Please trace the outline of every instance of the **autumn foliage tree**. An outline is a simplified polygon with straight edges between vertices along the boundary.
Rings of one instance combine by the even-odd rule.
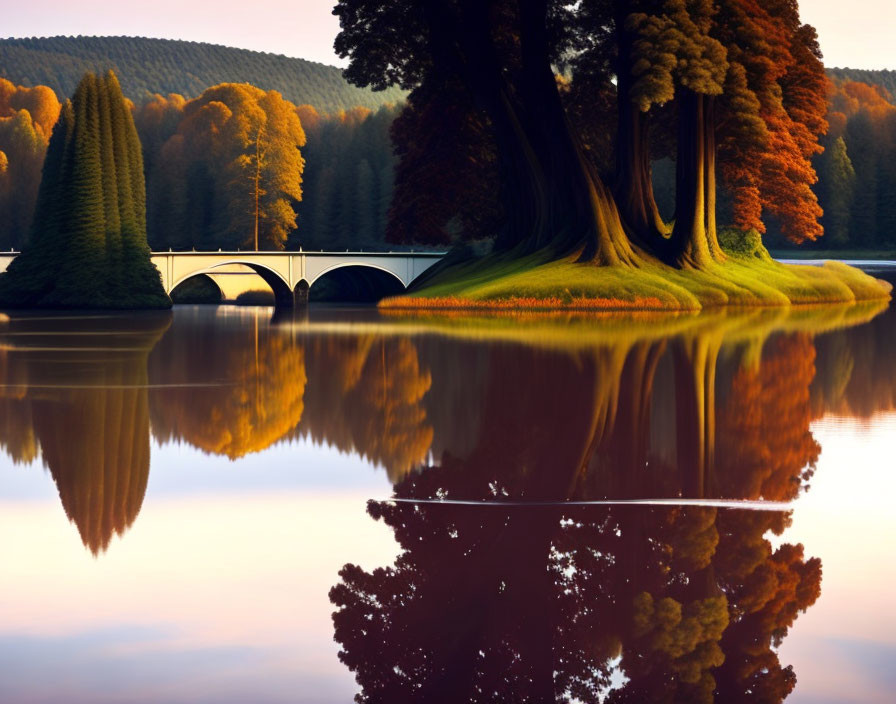
[[[793,242],[819,237],[821,212],[811,187],[816,179],[811,160],[820,150],[818,138],[825,130],[825,80],[814,30],[801,22],[795,2],[640,0],[633,3],[596,0],[571,5],[553,2],[417,2],[410,5],[344,0],[334,9],[343,27],[335,46],[350,62],[347,77],[358,84],[381,88],[394,84],[413,90],[402,134],[413,134],[410,121],[437,126],[426,106],[450,85],[458,86],[465,96],[456,130],[446,130],[454,146],[422,142],[402,152],[402,169],[425,174],[423,153],[445,170],[426,189],[440,191],[441,210],[462,218],[467,180],[483,188],[488,171],[451,167],[454,158],[477,143],[463,125],[481,124],[481,144],[471,156],[492,152],[499,198],[505,217],[495,239],[500,250],[543,251],[548,257],[577,252],[583,262],[635,264],[646,255],[683,267],[704,268],[725,258],[717,237],[717,169],[733,203],[732,221],[737,227],[762,229],[762,211],[772,215]],[[653,195],[650,169],[658,139],[672,143],[677,166],[675,223],[671,229],[662,221]],[[606,116],[589,112],[615,111],[615,160],[588,150],[610,148],[606,140],[592,138],[592,124],[607,124]],[[651,113],[669,114],[670,105],[677,124],[677,136],[651,129]],[[420,202],[425,188],[409,186],[400,206]],[[612,161],[611,192],[604,185],[599,166]],[[568,73],[559,81],[553,74],[552,66],[567,67]]]
[[[27,239],[35,205],[43,161],[52,130],[61,108],[54,92],[44,85],[31,88],[16,86],[0,77],[0,248],[21,250]]]
[[[208,89],[198,98],[185,102],[180,96],[154,97],[137,110],[137,121],[149,138],[150,222],[155,246],[183,247],[189,245],[211,248],[256,248],[283,249],[289,233],[296,227],[296,207],[302,196],[301,180],[304,163],[300,149],[305,143],[305,135],[294,106],[273,90],[266,92],[247,84],[222,84]]]

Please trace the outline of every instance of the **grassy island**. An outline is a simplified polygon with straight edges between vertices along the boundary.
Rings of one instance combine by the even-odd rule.
[[[536,255],[521,257],[488,257],[446,268],[406,295],[384,299],[379,306],[387,310],[404,309],[449,310],[454,309],[493,310],[498,309],[624,311],[690,311],[725,305],[743,307],[841,303],[889,299],[892,286],[853,267],[832,261],[820,266],[783,264],[773,259],[761,245],[758,234],[743,238],[753,246],[725,250],[725,259],[700,269],[674,268],[647,257],[636,266],[617,265],[603,266],[577,262],[575,255],[547,261]]]
[[[411,11],[400,1],[340,0],[335,10],[342,24],[336,50],[349,61],[345,76],[358,85],[381,89],[396,83],[409,90],[408,106],[391,129],[399,161],[389,215],[389,236],[397,242],[455,245],[454,252],[403,296],[381,301],[382,309],[666,310],[689,311],[722,306],[782,306],[889,299],[892,286],[845,265],[799,266],[775,262],[761,242],[768,225],[792,244],[814,241],[843,218],[843,207],[823,213],[817,194],[816,158],[826,152],[844,157],[824,139],[839,128],[828,121],[828,83],[815,31],[801,20],[797,3],[709,2],[614,2],[557,7],[543,0],[521,3],[463,3],[425,3]],[[652,170],[661,158],[674,164],[660,210]],[[473,256],[473,243],[488,241],[487,254]],[[389,36],[388,50],[371,38]],[[851,168],[841,165],[844,185]]]

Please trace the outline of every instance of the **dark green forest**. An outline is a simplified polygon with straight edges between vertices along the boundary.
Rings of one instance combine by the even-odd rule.
[[[385,243],[389,210],[392,198],[396,159],[392,152],[390,128],[401,107],[385,106],[374,112],[357,109],[333,116],[325,116],[314,119],[300,109],[307,138],[305,150],[304,197],[298,208],[298,227],[290,236],[288,249],[357,249],[382,248]]]
[[[0,75],[17,84],[29,87],[39,85],[50,86],[58,96],[70,96],[83,75],[89,71],[100,73],[111,68],[119,75],[124,95],[138,102],[146,93],[178,93],[189,99],[197,96],[210,86],[226,82],[249,83],[264,90],[276,90],[294,104],[313,104],[318,110],[328,113],[359,106],[375,109],[387,103],[395,103],[403,99],[404,92],[395,87],[381,92],[355,87],[344,80],[338,68],[300,59],[197,42],[131,37],[79,37],[13,38],[0,40]]]

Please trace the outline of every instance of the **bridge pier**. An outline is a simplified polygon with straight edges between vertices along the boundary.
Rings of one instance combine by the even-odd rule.
[[[297,284],[292,293],[293,299],[293,308],[298,309],[303,309],[307,308],[309,301],[309,294],[310,286],[305,280],[301,280]]]
[[[275,297],[275,305],[277,310],[302,310],[307,308],[309,300],[309,285],[303,280],[296,285],[295,289],[291,291],[282,284],[275,281],[270,281]]]

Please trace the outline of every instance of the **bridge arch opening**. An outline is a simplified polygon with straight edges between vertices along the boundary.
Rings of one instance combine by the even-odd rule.
[[[191,279],[200,276],[205,276],[213,279],[217,277],[237,275],[255,274],[262,280],[264,284],[256,284],[254,289],[242,292],[249,294],[258,293],[258,304],[270,305],[265,295],[269,291],[273,291],[274,303],[277,307],[293,307],[293,292],[281,275],[272,269],[262,265],[237,259],[225,261],[189,274],[177,282],[172,292]],[[246,304],[253,304],[248,302],[250,297],[246,299]],[[222,299],[226,298],[222,290]]]
[[[288,308],[292,307],[294,303],[292,290],[286,282],[277,274],[271,270],[259,265],[244,263],[266,283],[274,293],[275,307],[282,308]]]
[[[394,273],[368,265],[351,264],[332,268],[313,281],[308,292],[308,301],[313,302],[367,303],[374,303],[386,297],[401,294],[406,289],[403,283]]]
[[[223,292],[216,282],[209,275],[200,273],[182,280],[170,293],[170,297],[173,303],[178,304],[218,304],[222,302],[224,297]]]

